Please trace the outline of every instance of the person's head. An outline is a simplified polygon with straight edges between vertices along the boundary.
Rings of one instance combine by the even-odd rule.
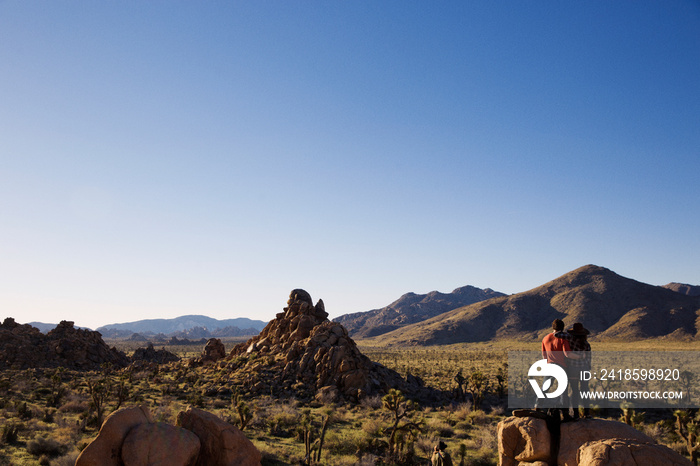
[[[438,445],[438,447],[440,451],[444,451],[446,448],[446,444],[442,441],[440,441]]]
[[[564,328],[564,322],[560,319],[555,319],[552,323],[552,327],[554,331],[562,331]]]
[[[567,332],[577,338],[586,339],[590,332],[589,330],[584,327],[582,323],[578,322],[573,324],[572,328],[567,329]]]

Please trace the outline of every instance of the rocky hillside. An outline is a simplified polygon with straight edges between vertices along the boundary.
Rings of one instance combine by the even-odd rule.
[[[696,320],[700,314],[700,298],[681,294],[663,287],[646,284],[624,277],[602,267],[588,265],[566,274],[533,290],[474,304],[445,313],[431,319],[396,330],[382,336],[381,341],[388,344],[431,345],[483,341],[495,339],[539,339],[549,331],[553,320],[560,317],[568,326],[579,321],[594,333],[596,339],[640,339],[654,337],[681,338],[697,337],[698,331]]]
[[[64,367],[68,369],[83,370],[98,370],[105,362],[121,368],[128,365],[130,361],[125,354],[106,345],[98,332],[88,330],[76,329],[72,322],[63,321],[47,334],[43,334],[40,330],[29,325],[20,325],[11,318],[6,318],[0,326],[0,370],[7,369],[22,369],[40,367]]]
[[[471,286],[464,286],[446,294],[435,291],[425,294],[407,293],[389,305],[380,309],[343,315],[333,320],[344,325],[350,335],[356,338],[365,338],[380,335],[414,323],[420,322],[460,307],[497,297],[505,296],[504,294],[490,289],[482,289]]]
[[[225,369],[230,376],[222,389],[234,386],[243,394],[258,395],[263,394],[304,399],[318,398],[327,401],[337,399],[356,401],[368,396],[385,393],[391,388],[399,388],[410,397],[427,399],[438,395],[435,391],[424,387],[421,381],[415,377],[404,379],[397,373],[372,361],[361,353],[355,343],[341,324],[329,321],[322,299],[314,305],[310,296],[306,291],[297,289],[291,292],[287,307],[256,336],[245,343],[235,346],[226,359],[217,361],[220,369]]]
[[[663,286],[665,288],[670,289],[679,293],[690,296],[700,296],[700,286],[689,285],[680,283],[673,282]]]

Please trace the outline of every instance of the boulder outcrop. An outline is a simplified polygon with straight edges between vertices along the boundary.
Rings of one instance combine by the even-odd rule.
[[[144,405],[140,407],[126,408],[116,411],[108,416],[103,423],[97,436],[81,453],[77,459],[76,466],[119,466],[121,462],[121,455],[122,445],[130,430],[137,426],[154,422],[150,413]]]
[[[663,445],[642,442],[626,439],[607,439],[583,444],[578,450],[577,464],[591,466],[690,466],[692,462],[680,456],[674,451]]]
[[[179,414],[177,420],[178,426],[154,422],[147,408],[143,407],[123,408],[111,414],[104,422],[97,437],[81,452],[76,461],[75,466],[260,466],[262,456],[255,446],[243,434],[238,428],[221,420],[211,413],[191,408]]]
[[[249,439],[236,427],[221,420],[213,414],[194,408],[190,408],[178,414],[177,425],[194,433],[201,441],[201,450],[195,466],[231,465],[242,466],[255,466],[261,463],[261,455]]]
[[[559,425],[559,435],[552,435],[545,420],[533,417],[509,417],[498,423],[498,436],[499,466],[529,465],[534,464],[567,466],[588,465],[604,466],[631,465],[667,465],[690,466],[691,462],[679,454],[667,447],[655,443],[653,439],[624,423],[600,419],[584,419]],[[558,451],[553,451],[552,445],[558,445]]]
[[[204,348],[202,353],[201,358],[202,363],[215,362],[226,357],[226,352],[225,347],[221,340],[217,338],[210,338],[207,342]]]
[[[149,342],[146,348],[137,348],[131,358],[135,362],[141,362],[139,361],[161,364],[178,361],[180,358],[171,352],[164,349],[156,350],[151,342]]]
[[[188,430],[178,427],[163,423],[148,423],[138,425],[129,431],[123,442],[121,455],[124,465],[133,466],[190,466],[194,465],[199,455],[201,442],[198,436]],[[167,444],[167,448],[162,447]]]
[[[106,363],[112,364],[116,367],[123,367],[129,364],[129,358],[123,353],[114,348],[109,348],[103,340],[99,332],[83,329],[75,329],[73,322],[63,321],[46,335],[42,334],[39,330],[29,325],[20,325],[11,318],[6,318],[0,326],[0,370],[9,369],[20,369],[44,367],[63,367],[76,370],[96,370]]]
[[[268,394],[306,399],[323,396],[327,401],[341,398],[355,402],[365,396],[384,393],[391,388],[397,388],[413,397],[429,398],[437,396],[436,392],[424,387],[419,379],[405,380],[397,373],[371,361],[359,351],[358,347],[341,324],[329,320],[322,299],[314,305],[309,292],[299,289],[291,291],[286,307],[257,336],[233,348],[226,361],[218,363],[232,371],[232,382],[244,393],[253,395]]]

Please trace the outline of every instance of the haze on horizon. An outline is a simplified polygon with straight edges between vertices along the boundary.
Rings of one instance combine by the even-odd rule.
[[[69,320],[91,328],[110,323],[201,314],[220,319],[243,317],[269,321],[284,306],[290,289],[304,287],[332,316],[383,307],[407,292],[450,291],[465,284],[510,293],[523,292],[586,264],[597,264],[633,279],[659,286],[673,281],[700,285],[700,130],[700,3],[692,1],[613,1],[537,3],[364,1],[350,2],[0,2],[0,310],[20,322]]]

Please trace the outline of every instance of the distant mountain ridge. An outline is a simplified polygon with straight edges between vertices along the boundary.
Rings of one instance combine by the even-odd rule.
[[[588,265],[575,270],[532,290],[468,305],[382,335],[380,339],[382,343],[398,345],[434,345],[507,339],[538,340],[551,330],[551,321],[559,317],[568,326],[580,321],[593,333],[592,339],[639,339],[659,337],[674,339],[698,338],[700,322],[700,297],[687,295],[659,286],[654,286],[623,277],[603,267]]]
[[[690,296],[700,296],[700,286],[697,286],[673,282],[663,286],[665,288]]]
[[[27,324],[33,327],[38,329],[41,332],[45,334],[57,327],[58,324],[45,323],[39,322],[28,322]],[[75,328],[81,328],[76,326]]]
[[[231,336],[254,335],[264,328],[267,322],[245,318],[237,318],[221,320],[201,315],[188,315],[170,319],[149,319],[132,322],[111,324],[99,327],[97,331],[107,338],[118,337],[127,337],[135,333],[144,335],[153,334],[162,334],[168,336],[194,336],[193,334],[200,336],[206,335]]]
[[[342,324],[353,338],[366,338],[381,335],[405,326],[431,318],[460,307],[489,299],[506,295],[488,288],[482,289],[471,286],[465,286],[456,289],[450,293],[442,293],[435,291],[426,294],[406,293],[397,300],[385,307],[368,311],[348,314],[335,318],[334,321]]]

